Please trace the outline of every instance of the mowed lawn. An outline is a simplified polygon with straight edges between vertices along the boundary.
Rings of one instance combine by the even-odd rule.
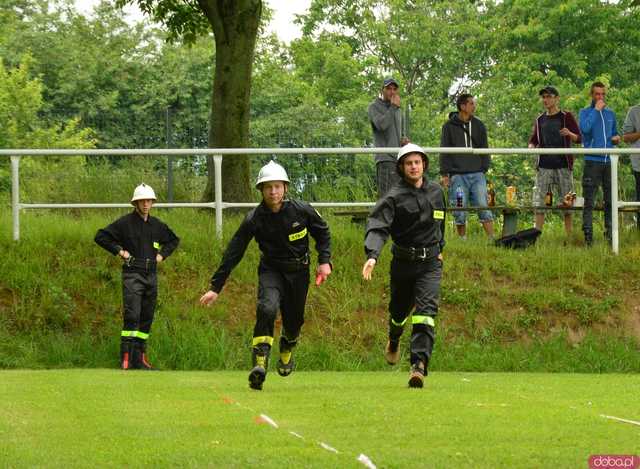
[[[640,454],[640,426],[602,417],[606,415],[640,422],[640,375],[489,373],[431,373],[424,390],[406,388],[407,372],[395,369],[388,372],[297,372],[285,379],[271,371],[262,392],[247,389],[247,372],[123,372],[116,370],[75,369],[46,371],[16,370],[0,372],[0,467],[330,467],[367,467],[365,456],[377,467],[435,468],[508,468],[521,467],[586,468],[591,454]]]

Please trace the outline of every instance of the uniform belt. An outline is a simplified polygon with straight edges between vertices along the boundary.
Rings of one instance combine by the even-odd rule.
[[[439,253],[439,246],[435,244],[423,247],[411,247],[405,248],[394,243],[391,249],[394,257],[398,259],[419,262],[423,262],[436,257]]]
[[[287,258],[279,259],[273,258],[266,256],[262,256],[263,262],[270,266],[274,267],[279,270],[287,272],[291,272],[301,270],[308,267],[310,262],[310,256],[308,252],[302,256],[298,258]]]
[[[140,270],[152,272],[157,270],[157,261],[154,259],[147,259],[149,258],[141,259],[135,258],[131,256],[124,261],[124,268],[128,270]]]

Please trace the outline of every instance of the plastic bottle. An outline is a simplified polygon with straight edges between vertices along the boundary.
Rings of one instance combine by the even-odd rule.
[[[488,188],[488,195],[487,199],[488,206],[492,207],[495,206],[496,202],[496,196],[494,188],[493,183],[489,183]]]
[[[514,186],[508,186],[506,189],[506,199],[507,205],[515,205],[516,201],[516,187]]]
[[[464,193],[461,187],[459,185],[456,190],[456,206],[459,207],[463,207]]]

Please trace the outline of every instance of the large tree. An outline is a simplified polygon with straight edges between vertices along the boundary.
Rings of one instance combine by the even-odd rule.
[[[259,26],[263,9],[262,0],[190,0],[179,2],[172,0],[117,0],[117,4],[137,3],[141,10],[168,28],[170,38],[193,42],[198,35],[213,33],[215,40],[215,67],[211,105],[211,119],[209,133],[209,146],[215,148],[248,147],[249,137],[250,97],[253,60]],[[251,201],[250,166],[248,156],[226,157],[223,162],[223,173],[225,181],[223,188],[223,199],[231,201]],[[208,158],[209,180],[204,196],[208,200],[213,200],[214,182],[213,161]]]

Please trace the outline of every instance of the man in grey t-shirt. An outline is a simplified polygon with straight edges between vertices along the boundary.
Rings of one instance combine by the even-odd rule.
[[[403,119],[400,107],[399,83],[393,78],[386,78],[383,82],[381,93],[368,107],[368,116],[372,127],[375,147],[400,147],[409,142],[404,135],[403,128]],[[382,197],[400,178],[396,171],[396,153],[375,154],[376,168],[376,180],[378,192],[378,198]]]
[[[633,174],[635,179],[636,189],[636,201],[640,201],[640,105],[637,105],[630,108],[625,119],[623,126],[623,141],[632,145],[631,146],[639,149],[639,153],[631,155],[631,161]],[[640,230],[640,213],[636,215],[638,227]]]

